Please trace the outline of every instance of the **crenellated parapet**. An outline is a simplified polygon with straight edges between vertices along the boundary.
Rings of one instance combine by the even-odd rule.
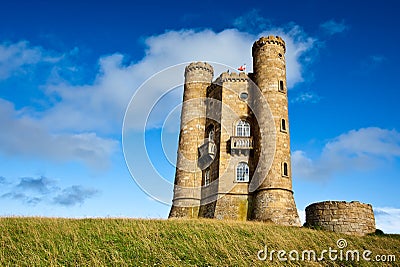
[[[257,41],[254,43],[252,49],[252,54],[254,58],[255,53],[257,53],[257,51],[265,45],[268,44],[275,44],[281,46],[285,53],[286,49],[285,42],[281,37],[271,35],[267,37],[262,37]]]
[[[200,81],[211,82],[212,78],[213,78],[214,72],[213,67],[209,64],[205,62],[191,62],[185,69],[185,77],[186,81]]]
[[[243,72],[238,73],[234,72],[229,73],[227,72],[223,72],[217,79],[217,83],[232,82],[247,82],[249,79],[249,77]]]

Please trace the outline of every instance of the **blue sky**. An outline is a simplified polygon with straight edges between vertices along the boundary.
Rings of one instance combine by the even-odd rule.
[[[0,13],[0,119],[0,216],[122,217],[167,218],[170,206],[156,201],[140,189],[141,182],[152,183],[156,174],[168,181],[173,181],[178,129],[183,64],[169,70],[177,76],[170,81],[174,88],[166,88],[161,76],[156,87],[149,87],[133,107],[134,113],[126,117],[126,124],[132,128],[122,147],[122,128],[125,111],[131,98],[141,85],[164,68],[191,61],[210,61],[218,69],[227,66],[236,67],[246,63],[251,69],[251,45],[259,36],[271,33],[281,35],[287,43],[287,59],[293,179],[296,203],[301,213],[309,203],[326,200],[357,200],[374,205],[378,228],[386,232],[400,233],[399,175],[400,171],[400,121],[398,117],[398,76],[400,72],[398,46],[400,39],[397,1],[293,1],[221,2],[205,1],[183,4],[162,1],[149,4],[130,1],[3,1]],[[163,92],[165,93],[150,116],[144,132],[144,123],[148,110]],[[170,188],[155,186],[167,196],[172,193]],[[123,151],[135,157],[126,164]],[[128,170],[135,174],[138,185]],[[144,151],[138,149],[145,142]]]

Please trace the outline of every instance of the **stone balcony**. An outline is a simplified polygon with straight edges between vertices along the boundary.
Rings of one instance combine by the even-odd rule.
[[[253,139],[251,136],[247,137],[243,136],[231,136],[230,141],[231,147],[231,151],[238,150],[249,150],[253,149]]]
[[[198,166],[203,170],[205,169],[211,164],[215,157],[216,151],[216,146],[214,142],[214,141],[206,139],[206,140],[198,149],[199,153]]]

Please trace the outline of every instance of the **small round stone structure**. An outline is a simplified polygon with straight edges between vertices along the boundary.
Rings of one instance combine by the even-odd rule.
[[[314,203],[306,207],[306,226],[320,227],[321,229],[345,234],[362,236],[371,233],[375,232],[375,220],[373,210],[371,205],[362,203],[355,201],[350,202],[342,201],[323,201],[325,202]]]

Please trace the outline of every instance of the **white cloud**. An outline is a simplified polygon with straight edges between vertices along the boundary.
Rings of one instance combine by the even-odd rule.
[[[51,109],[43,113],[43,120],[46,124],[66,129],[93,130],[107,133],[120,131],[124,111],[132,94],[144,80],[161,70],[167,67],[184,62],[198,61],[217,62],[234,67],[247,63],[251,72],[251,51],[252,43],[259,37],[234,29],[229,29],[219,32],[208,30],[197,31],[191,30],[169,31],[163,34],[147,38],[145,42],[147,46],[145,57],[138,62],[127,65],[122,64],[124,59],[123,55],[117,54],[101,58],[99,62],[100,70],[93,84],[89,84],[82,86],[72,86],[65,83],[53,84],[48,87],[48,92],[59,96],[62,100]],[[279,34],[285,39],[287,47],[287,80],[290,87],[304,79],[302,75],[302,64],[299,58],[307,51],[312,49],[314,40],[310,38],[296,25],[289,30],[277,28],[259,35]],[[147,91],[149,101],[160,95],[163,90],[159,87],[165,84],[161,82]],[[183,68],[182,72],[168,78],[169,82],[174,81],[177,86],[183,82]],[[137,118],[146,118],[148,114],[137,114]],[[144,106],[151,105],[155,103],[140,103]],[[158,121],[151,125],[162,125]],[[146,110],[144,107],[136,110]],[[63,124],[57,124],[61,119]],[[216,72],[223,70],[219,68]]]
[[[375,207],[374,209],[376,224],[376,228],[381,230],[385,233],[392,233],[399,234],[400,232],[400,210],[399,208],[387,207]]]
[[[272,34],[281,36],[286,40],[287,78],[289,88],[303,79],[301,56],[312,48],[314,40],[306,35],[300,27],[293,25],[290,29],[274,28],[256,35],[234,29],[228,29],[218,32],[207,29],[198,31],[190,30],[169,31],[162,34],[148,37],[145,41],[147,46],[145,56],[137,62],[124,63],[125,57],[119,53],[101,57],[99,61],[99,70],[93,82],[77,85],[71,80],[66,80],[59,76],[57,71],[42,88],[46,94],[48,100],[39,100],[47,103],[42,110],[35,110],[29,106],[16,111],[12,104],[6,101],[0,101],[0,120],[7,128],[0,133],[0,152],[16,155],[40,156],[57,160],[77,159],[92,165],[105,160],[115,148],[116,142],[104,136],[120,134],[125,110],[133,93],[144,81],[162,69],[178,63],[196,61],[220,62],[234,68],[247,62],[251,72],[251,48],[253,43],[259,36]],[[0,72],[1,77],[8,78],[11,72],[28,64],[33,65],[43,61],[49,62],[58,60],[54,57],[48,57],[51,53],[39,47],[30,47],[26,41],[14,44],[3,45],[0,51]],[[159,96],[165,83],[160,81],[147,91],[143,102],[139,103],[138,112],[135,117],[138,122],[147,117],[147,111],[144,107],[154,104],[153,99]],[[170,104],[156,110],[160,115],[155,114],[150,122],[150,127],[161,127],[164,117],[171,109]],[[181,72],[164,78],[177,85],[183,83],[183,67]],[[181,100],[180,90],[173,95],[179,104]],[[143,130],[143,124],[136,123],[136,130]],[[73,56],[75,50],[62,56],[67,58]],[[216,68],[216,75],[227,69]],[[64,66],[58,64],[57,69]],[[69,65],[64,67],[73,68]]]
[[[327,143],[324,147],[319,157],[315,159],[311,159],[304,151],[294,151],[292,154],[292,159],[294,176],[304,179],[320,179],[327,178],[336,173],[353,170],[359,170],[363,171],[373,169],[386,160],[396,157],[400,157],[400,133],[395,130],[390,130],[372,127],[368,128],[362,128],[358,130],[352,130],[335,138]],[[323,172],[323,177],[320,176]]]
[[[293,103],[318,103],[321,99],[322,98],[315,93],[310,91],[306,91],[308,92],[301,92],[295,97],[290,101]]]
[[[379,68],[384,64],[387,59],[384,55],[378,54],[374,54],[376,55],[371,55],[366,58],[360,62],[360,63],[359,69],[355,71],[357,74],[365,75],[377,70]]]
[[[59,130],[76,131],[93,131],[105,133],[119,133],[121,130],[121,124],[124,112],[127,105],[136,85],[135,79],[144,79],[135,75],[132,66],[122,66],[123,55],[118,54],[109,56],[99,59],[100,70],[93,84],[75,86],[64,82],[48,85],[47,89],[47,93],[52,96],[56,95],[61,100],[51,108],[41,113],[39,116],[44,124],[53,129]]]
[[[50,55],[50,53],[44,53],[42,47],[30,47],[29,43],[25,41],[21,41],[17,43],[4,43],[0,45],[0,80],[5,79],[16,73],[23,73],[26,67],[34,65],[40,62],[54,63],[60,59],[59,57],[55,57]]]
[[[233,25],[238,29],[243,31],[257,34],[267,29],[271,25],[271,21],[265,18],[260,14],[260,10],[257,9],[253,9],[243,15],[238,17],[234,20]]]
[[[118,142],[111,139],[101,138],[92,132],[86,133],[52,133],[51,129],[45,128],[43,124],[26,115],[24,111],[20,110],[15,110],[11,102],[0,99],[0,125],[5,125],[0,132],[0,146],[1,152],[10,155],[17,155],[46,158],[46,159],[62,161],[67,160],[79,160],[84,162],[95,168],[104,168],[108,162],[108,158],[116,149]]]
[[[332,19],[325,22],[320,25],[321,29],[328,34],[331,35],[337,34],[345,31],[349,29],[349,26],[345,24],[344,20],[343,20],[339,22],[333,19]]]

